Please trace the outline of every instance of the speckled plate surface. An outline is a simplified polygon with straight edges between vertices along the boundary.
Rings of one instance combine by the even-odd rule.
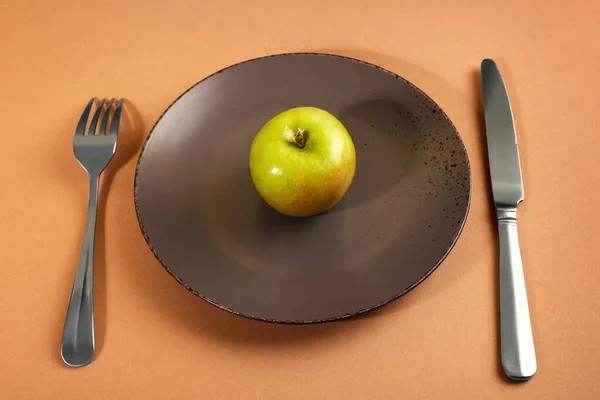
[[[143,235],[160,264],[183,286],[210,303],[235,314],[266,321],[296,323],[328,321],[359,314],[394,300],[420,283],[443,261],[461,234],[471,199],[471,178],[468,158],[463,144],[453,124],[437,104],[414,85],[395,74],[368,63],[335,55],[299,53],[264,57],[233,65],[200,81],[173,102],[156,123],[146,141],[138,162],[135,180],[135,207]],[[278,214],[261,199],[251,181],[248,166],[248,155],[253,136],[267,120],[285,109],[306,105],[320,107],[336,115],[348,129],[357,150],[357,167],[354,182],[342,201],[326,213],[311,218],[295,219]]]

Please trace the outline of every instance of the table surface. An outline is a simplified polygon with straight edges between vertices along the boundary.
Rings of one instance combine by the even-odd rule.
[[[600,141],[598,120],[600,84],[600,3],[594,0],[562,1],[361,1],[166,1],[44,2],[5,0],[0,4],[0,74],[3,155],[0,159],[0,269],[0,399],[126,399],[393,399],[397,398],[592,399],[600,398],[600,317],[600,256],[598,250],[600,222]],[[421,87],[447,112],[465,141],[474,175],[471,212],[459,242],[439,270],[405,297],[363,317],[321,325],[289,326],[250,321],[221,311],[190,295],[158,265],[141,236],[134,213],[132,184],[142,141],[164,109],[185,89],[209,74],[230,64],[262,55],[297,51],[326,52],[360,58],[394,71]],[[538,362],[538,374],[531,381],[517,385],[504,379],[499,364],[497,278],[497,238],[488,180],[479,73],[480,61],[487,57],[496,59],[504,75],[513,104],[522,160],[526,198],[520,209],[520,235]],[[122,96],[129,100],[117,156],[103,176],[97,243],[95,287],[97,358],[86,368],[72,369],[62,363],[59,352],[62,325],[81,244],[88,194],[88,180],[72,154],[72,135],[83,107],[91,96]]]

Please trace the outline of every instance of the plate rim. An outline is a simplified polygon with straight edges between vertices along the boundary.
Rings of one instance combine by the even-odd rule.
[[[300,325],[326,323],[355,317],[380,308],[385,305],[393,302],[411,291],[433,274],[446,259],[456,245],[460,238],[470,214],[473,186],[471,164],[467,149],[460,133],[453,122],[440,105],[421,89],[409,80],[390,70],[373,63],[349,56],[325,52],[284,52],[270,54],[247,59],[234,63],[210,73],[190,86],[170,102],[154,123],[147,135],[138,154],[134,175],[133,193],[135,213],[139,228],[149,249],[162,268],[186,290],[216,308],[247,319],[278,324]],[[260,317],[234,310],[203,295],[183,281],[178,275],[173,272],[159,255],[145,229],[140,212],[138,194],[139,184],[138,180],[141,164],[147,146],[157,126],[170,109],[184,96],[200,84],[214,76],[247,63],[271,58],[288,56],[318,56],[339,58],[347,61],[360,63],[388,74],[397,79],[401,80],[419,93],[439,111],[455,133],[459,140],[459,144],[465,156],[468,180],[467,193],[468,193],[467,204],[464,216],[461,220],[459,227],[451,242],[441,258],[428,272],[413,284],[397,294],[381,302],[371,306],[351,313],[341,314],[333,317],[310,320],[296,319],[275,319]]]

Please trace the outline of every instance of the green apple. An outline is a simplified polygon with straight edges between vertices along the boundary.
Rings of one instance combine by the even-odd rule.
[[[255,187],[266,203],[284,215],[295,217],[306,217],[323,213],[338,203],[348,190],[355,175],[356,161],[356,154],[354,145],[350,135],[340,120],[327,111],[314,107],[297,107],[285,111],[270,119],[257,133],[251,145],[249,160],[250,173]]]

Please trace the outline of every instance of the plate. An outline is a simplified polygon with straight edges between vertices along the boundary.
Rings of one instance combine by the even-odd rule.
[[[141,230],[153,254],[170,275],[188,290],[217,307],[242,316],[270,322],[301,323],[329,321],[360,314],[400,297],[428,277],[450,252],[462,231],[471,200],[471,176],[467,153],[456,128],[440,107],[416,86],[392,72],[363,61],[330,54],[296,53],[268,56],[241,62],[212,74],[188,89],[167,108],[149,133],[138,160],[134,188],[135,208]],[[271,209],[261,198],[251,182],[248,159],[251,142],[263,124],[281,111],[297,106],[315,106],[331,112],[347,127],[356,147],[357,166],[354,181],[343,199],[326,213],[310,218],[288,218]]]

